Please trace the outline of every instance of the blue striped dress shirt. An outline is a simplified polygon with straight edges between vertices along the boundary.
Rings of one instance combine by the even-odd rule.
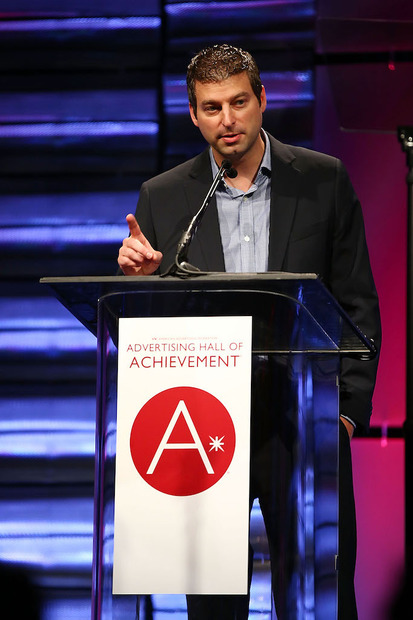
[[[265,142],[265,152],[254,182],[246,192],[237,189],[227,184],[225,180],[217,187],[216,198],[218,215],[226,272],[244,272],[253,273],[264,272],[268,270],[268,256],[271,182],[271,158],[269,141],[266,135],[262,132]],[[213,177],[219,171],[210,148],[210,154]]]

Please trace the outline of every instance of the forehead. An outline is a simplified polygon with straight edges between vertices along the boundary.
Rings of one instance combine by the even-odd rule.
[[[244,73],[237,74],[219,82],[204,83],[197,81],[195,83],[195,90],[197,105],[205,101],[217,101],[230,99],[241,93],[254,94],[247,73],[243,72]]]

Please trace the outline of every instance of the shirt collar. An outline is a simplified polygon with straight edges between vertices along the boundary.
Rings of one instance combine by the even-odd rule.
[[[263,158],[261,163],[260,170],[260,171],[265,172],[269,177],[271,173],[271,154],[269,138],[264,130],[261,130],[263,138],[265,142],[265,149]]]

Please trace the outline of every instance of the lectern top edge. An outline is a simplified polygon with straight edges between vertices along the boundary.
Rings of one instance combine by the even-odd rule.
[[[309,345],[309,332],[314,333],[313,342],[318,342],[314,350],[329,349],[348,355],[370,359],[375,356],[375,347],[354,324],[316,274],[310,273],[268,272],[255,274],[214,273],[188,279],[154,276],[91,276],[42,278],[40,282],[49,286],[57,298],[88,330],[97,335],[99,307],[103,304],[111,306],[111,311],[125,317],[130,310],[131,295],[139,299],[139,303],[134,305],[138,316],[189,316],[192,312],[205,314],[246,314],[254,316],[254,335],[265,318],[261,315],[269,312],[269,306],[284,299],[282,312],[272,310],[264,322],[270,319],[276,328],[275,340],[283,340],[284,324],[288,325],[300,315],[301,319],[298,346],[306,341],[308,346],[303,349],[309,351],[314,347]],[[284,343],[282,350],[291,351],[290,343]],[[249,301],[244,303],[245,295],[249,295]],[[182,302],[175,301],[179,297]],[[285,304],[290,304],[289,310]]]
[[[200,282],[210,282],[223,281],[230,282],[234,281],[241,282],[256,280],[264,281],[285,280],[316,280],[321,281],[318,275],[314,273],[271,272],[255,273],[239,273],[217,272],[212,272],[207,275],[200,276],[190,279],[181,280],[178,278],[161,278],[166,282],[183,282],[185,288],[190,288],[191,283]],[[118,283],[122,282],[129,285],[133,283],[140,283],[141,286],[145,281],[149,284],[161,281],[160,276],[135,276],[110,275],[106,276],[88,276],[42,277],[39,283],[51,285],[61,283],[104,283]]]

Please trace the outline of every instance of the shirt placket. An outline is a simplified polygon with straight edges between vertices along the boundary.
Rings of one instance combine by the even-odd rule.
[[[254,190],[249,190],[249,192],[242,196],[239,212],[240,222],[240,235],[241,257],[241,272],[256,272],[255,249],[255,243],[253,211],[253,196]]]

